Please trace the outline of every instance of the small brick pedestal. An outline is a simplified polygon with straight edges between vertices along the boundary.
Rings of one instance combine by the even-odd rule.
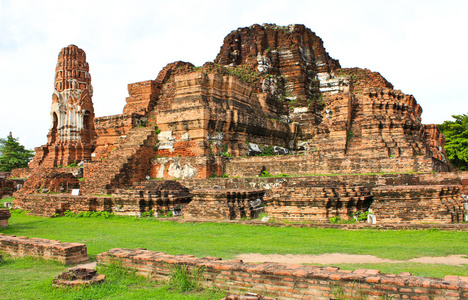
[[[2,227],[4,228],[8,226],[8,221],[11,216],[9,209],[0,209],[0,227]]]
[[[98,274],[95,270],[91,269],[81,268],[73,268],[66,272],[62,273],[53,279],[53,286],[60,287],[66,287],[82,285],[89,285],[96,284],[104,282],[105,278],[105,274]]]

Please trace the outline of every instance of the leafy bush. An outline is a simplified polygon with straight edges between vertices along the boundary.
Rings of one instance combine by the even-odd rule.
[[[158,210],[158,217],[162,218],[167,217],[173,217],[173,212],[170,210],[160,209],[162,210]]]
[[[367,212],[359,213],[357,219],[359,221],[366,221],[367,219],[368,214],[369,216],[369,211],[365,211]]]
[[[68,210],[64,212],[64,216],[66,217],[77,218],[83,218],[81,217],[89,218],[93,217],[94,218],[102,218],[106,219],[110,217],[112,214],[112,213],[105,211],[88,211],[75,213],[69,210]]]
[[[153,210],[149,210],[148,212],[143,212],[141,216],[144,217],[152,217],[154,214]]]

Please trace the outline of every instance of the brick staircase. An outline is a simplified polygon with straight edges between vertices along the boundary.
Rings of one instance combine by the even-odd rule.
[[[149,172],[151,164],[151,160],[155,155],[155,148],[157,141],[157,135],[154,127],[137,127],[131,129],[127,134],[116,146],[115,150],[106,158],[93,167],[93,172],[85,179],[85,183],[81,186],[84,194],[110,194],[114,188],[132,185],[135,182],[142,181]]]

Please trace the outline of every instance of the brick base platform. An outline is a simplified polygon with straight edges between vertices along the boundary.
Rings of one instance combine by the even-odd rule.
[[[263,211],[262,203],[264,192],[263,190],[245,189],[206,189],[193,191],[193,199],[182,211],[184,218],[189,219],[199,218],[220,219],[227,219],[229,220],[245,218],[257,218],[259,211]]]
[[[176,181],[168,180],[147,180],[134,185],[127,189],[116,189],[113,194],[114,198],[113,197],[114,204],[112,208],[113,213],[118,215],[137,216],[150,211],[156,212],[161,211],[178,211],[192,200],[188,189]]]
[[[210,287],[214,286],[231,291],[247,291],[273,295],[281,299],[316,299],[333,297],[333,292],[338,289],[342,289],[346,294],[359,293],[372,299],[378,299],[384,297],[416,299],[464,299],[468,297],[468,277],[448,276],[442,279],[413,276],[409,273],[391,274],[381,274],[379,270],[368,269],[348,270],[341,270],[335,267],[321,267],[301,265],[300,264],[288,265],[267,262],[262,264],[244,263],[240,260],[224,261],[218,258],[198,258],[188,255],[168,255],[164,253],[137,249],[133,250],[117,248],[98,255],[97,260],[99,265],[108,265],[119,261],[125,266],[136,269],[138,273],[159,280],[168,280],[173,265],[184,265],[192,269],[203,267],[202,284]]]
[[[336,216],[345,219],[349,219],[351,215],[357,212],[362,212],[367,211],[370,206],[372,201],[372,197],[369,188],[358,186],[346,186],[342,185],[332,186],[311,186],[303,185],[294,187],[273,187],[270,193],[265,198],[266,205],[265,210],[269,216],[273,217],[278,220],[301,221],[307,221],[328,222],[329,218]]]
[[[415,223],[454,223],[463,222],[463,200],[460,193],[461,186],[449,185],[436,185],[434,186],[394,186],[378,187],[373,189],[374,200],[372,204],[372,208],[376,216],[378,222],[389,223],[400,223],[404,222]]]
[[[59,241],[36,238],[20,237],[9,235],[0,234],[0,251],[5,254],[8,254],[14,257],[23,257],[30,256],[40,258],[47,260],[55,260],[67,264],[76,264],[86,262],[89,260],[87,254],[87,248],[85,244],[79,243],[62,243]]]
[[[86,211],[111,211],[112,201],[111,197],[97,196],[74,196],[67,194],[25,194],[23,195],[17,195],[14,201],[14,206],[21,209],[30,211],[30,214],[47,217],[52,217],[56,214],[63,215],[65,211],[69,210],[75,213]]]

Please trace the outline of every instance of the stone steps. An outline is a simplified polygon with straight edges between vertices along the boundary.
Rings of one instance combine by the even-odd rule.
[[[140,128],[134,128],[130,130],[125,138],[121,139],[109,156],[102,161],[97,168],[97,170],[90,178],[86,178],[83,188],[85,192],[104,192],[112,186],[119,185],[119,182],[124,182],[128,181],[128,185],[132,183],[132,175],[128,173],[132,168],[130,165],[132,161],[137,156],[137,153],[145,147],[154,147],[153,143],[156,141],[156,134],[153,127],[144,127]]]

